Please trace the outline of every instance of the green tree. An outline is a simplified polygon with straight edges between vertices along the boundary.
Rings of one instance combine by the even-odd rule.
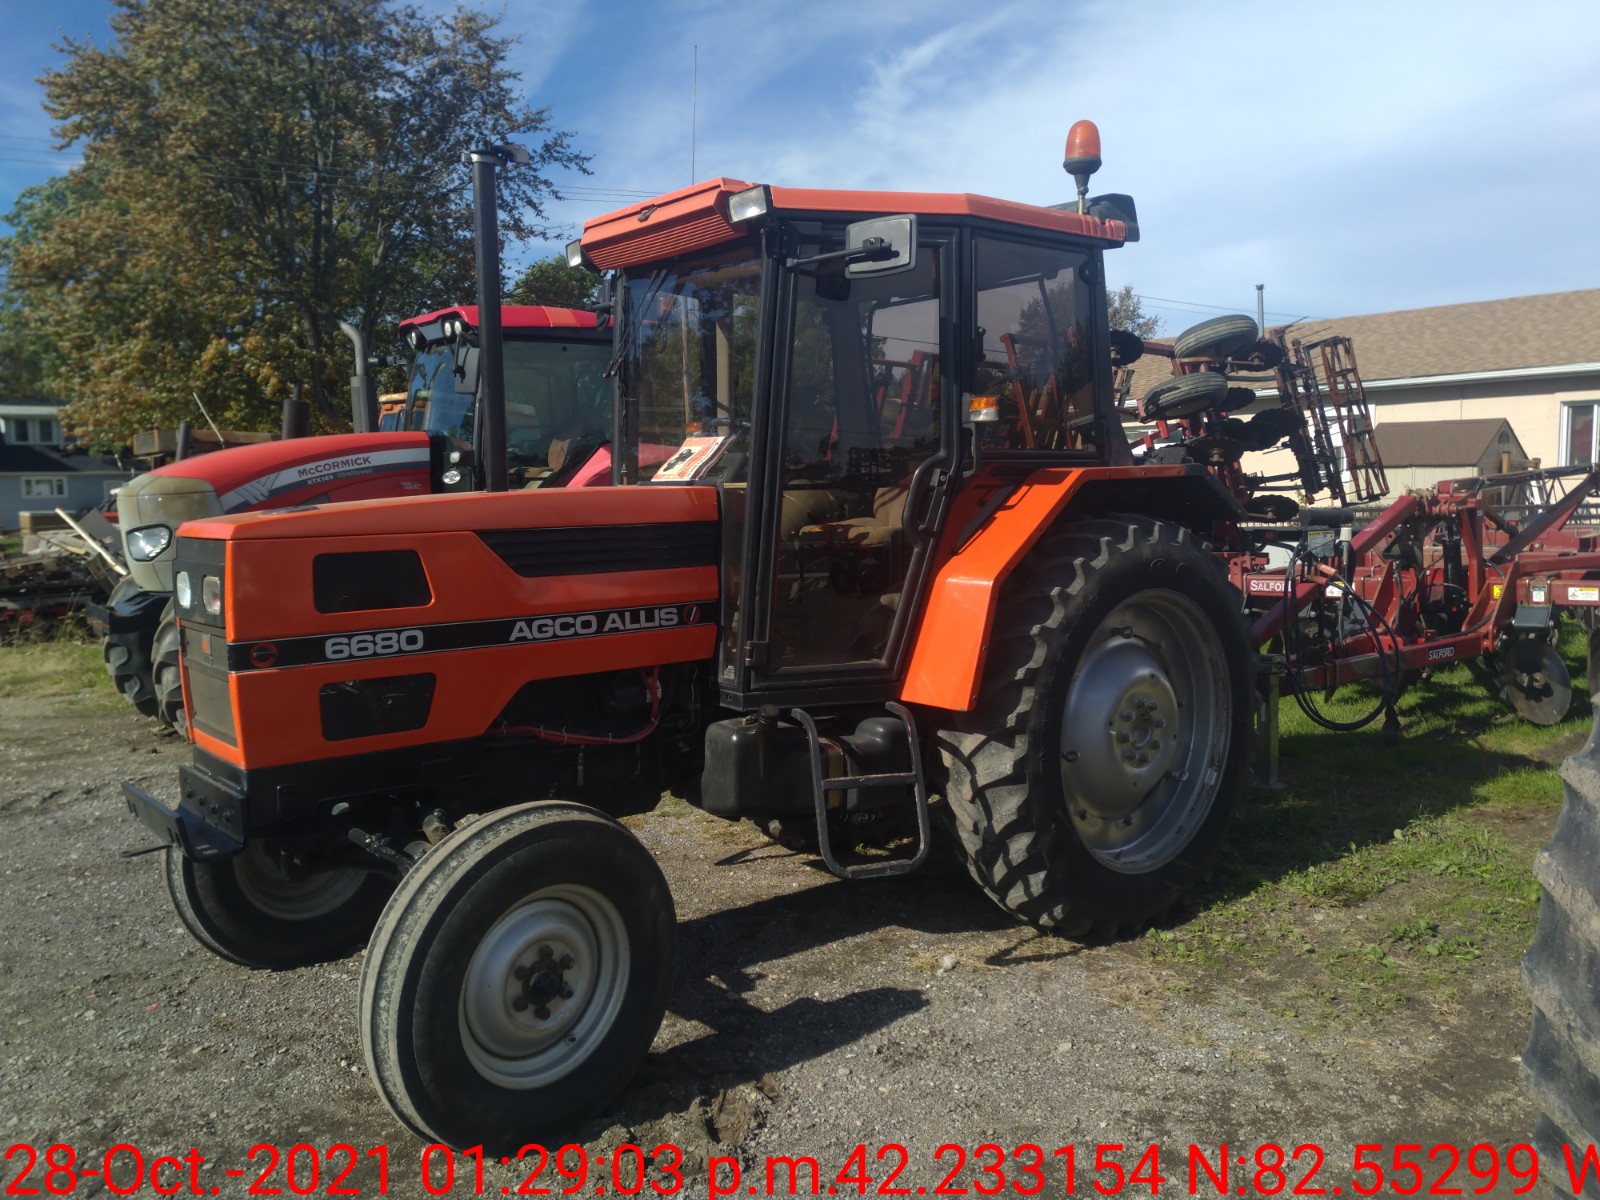
[[[506,303],[533,305],[543,305],[575,309],[594,309],[600,300],[599,291],[603,278],[595,272],[569,266],[563,256],[554,256],[532,263],[505,292]]]
[[[1141,299],[1135,292],[1132,284],[1124,284],[1119,290],[1107,292],[1109,326],[1112,329],[1124,329],[1142,338],[1150,338],[1158,332],[1160,325],[1160,317],[1143,312]]]
[[[193,393],[233,424],[268,424],[291,377],[302,379],[325,428],[348,420],[348,350],[337,324],[348,319],[381,342],[400,317],[472,295],[470,192],[461,153],[486,133],[530,143],[533,164],[501,173],[502,237],[542,236],[543,200],[556,194],[552,174],[587,167],[566,133],[551,128],[549,112],[524,104],[493,17],[461,8],[444,17],[393,0],[116,0],[109,47],[67,40],[63,65],[45,76],[46,104],[63,144],[81,144],[85,161],[66,181],[71,204],[41,211],[37,235],[16,246],[8,280],[33,329],[51,329],[64,367],[45,374],[80,426],[108,437],[193,413]]]

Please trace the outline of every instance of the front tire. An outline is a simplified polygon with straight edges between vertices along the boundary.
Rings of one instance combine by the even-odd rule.
[[[141,626],[106,635],[102,640],[102,656],[108,673],[118,690],[138,712],[146,716],[156,715],[157,704],[152,685],[151,638],[147,627]],[[129,577],[118,581],[107,602],[108,609],[138,597],[140,590]]]
[[[189,740],[186,712],[183,698],[180,659],[181,635],[177,624],[174,602],[169,600],[162,614],[151,648],[151,682],[154,705],[154,714],[161,723],[172,728],[182,737]]]
[[[227,858],[196,861],[172,846],[166,850],[166,879],[174,908],[185,927],[204,947],[228,961],[256,969],[283,970],[344,957],[364,944],[394,885],[386,878],[346,865],[323,871],[291,873],[282,866],[267,843],[253,841],[238,854]]]
[[[456,831],[427,854],[396,891],[373,936],[362,972],[360,1022],[368,1069],[389,1109],[420,1138],[461,1146],[481,1143],[498,1154],[576,1127],[615,1097],[632,1077],[651,1045],[664,1014],[675,963],[676,921],[671,894],[655,860],[628,830],[595,810],[564,802],[538,802],[496,812]]]
[[[1115,937],[1161,918],[1184,896],[1219,850],[1243,784],[1251,732],[1253,664],[1236,598],[1210,556],[1183,527],[1142,518],[1083,521],[1046,536],[1006,585],[997,615],[977,705],[938,734],[949,817],[972,876],[1001,907],[1041,928],[1073,936]]]

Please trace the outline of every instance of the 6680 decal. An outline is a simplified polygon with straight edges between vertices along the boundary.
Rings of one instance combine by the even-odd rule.
[[[374,633],[362,633],[328,638],[324,643],[323,654],[329,660],[370,657],[421,651],[425,641],[423,630],[416,628],[400,630],[391,630]]]

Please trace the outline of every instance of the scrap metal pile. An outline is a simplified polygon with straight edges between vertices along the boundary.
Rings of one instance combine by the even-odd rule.
[[[88,603],[104,600],[126,572],[119,557],[119,545],[114,527],[96,510],[75,518],[57,509],[65,527],[25,532],[19,552],[0,551],[0,635],[33,622],[58,619]]]

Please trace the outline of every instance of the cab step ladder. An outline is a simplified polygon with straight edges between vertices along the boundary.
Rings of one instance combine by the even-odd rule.
[[[894,876],[912,872],[926,860],[931,842],[928,796],[916,724],[911,714],[903,705],[891,701],[886,704],[887,711],[905,725],[911,762],[910,772],[825,777],[821,740],[813,718],[801,708],[792,709],[792,714],[805,730],[808,738],[814,801],[820,851],[827,866],[836,875],[851,880]],[[843,864],[836,857],[831,846],[827,802],[827,792],[863,788],[912,787],[917,817],[917,842],[913,856],[849,865]]]

